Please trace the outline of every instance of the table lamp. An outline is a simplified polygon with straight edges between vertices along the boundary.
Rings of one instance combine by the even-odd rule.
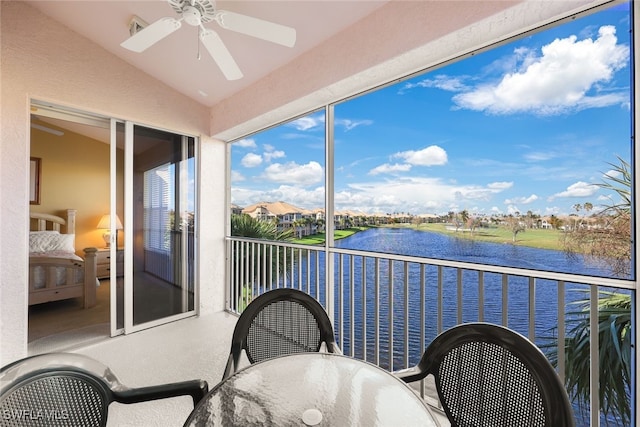
[[[107,231],[103,234],[103,238],[105,242],[106,248],[110,247],[110,215],[105,213],[100,220],[97,226],[98,229],[104,229]],[[117,236],[118,230],[122,230],[123,226],[117,214],[115,218],[116,232],[116,248],[117,246]]]

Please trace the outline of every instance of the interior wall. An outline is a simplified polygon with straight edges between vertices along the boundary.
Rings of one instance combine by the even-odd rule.
[[[119,59],[87,39],[56,22],[24,2],[4,2],[0,4],[0,83],[2,94],[0,101],[0,231],[0,366],[27,355],[28,284],[29,172],[30,142],[30,102],[34,99],[90,112],[99,115],[134,121],[141,124],[199,137],[203,146],[201,162],[207,165],[207,181],[201,184],[200,216],[204,218],[224,218],[225,147],[223,143],[207,137],[209,125],[209,109],[172,89]],[[224,308],[223,258],[217,255],[224,252],[224,221],[202,221],[200,232],[207,235],[207,247],[201,246],[201,256],[211,261],[200,265],[199,277],[207,277],[207,286],[201,288],[200,312]]]
[[[96,228],[101,216],[109,212],[110,182],[110,148],[108,144],[50,125],[46,125],[51,128],[63,131],[65,135],[59,136],[37,129],[31,129],[31,157],[41,158],[40,204],[33,204],[29,206],[32,212],[47,213],[64,217],[66,209],[77,209],[76,224],[76,251],[78,255],[83,256],[82,248],[93,247],[106,247],[102,236],[105,231]],[[120,188],[124,178],[124,154],[122,150],[117,150],[118,162],[117,182]],[[118,216],[124,219],[123,200],[119,200],[116,209]],[[119,240],[123,241],[123,235],[120,231]]]

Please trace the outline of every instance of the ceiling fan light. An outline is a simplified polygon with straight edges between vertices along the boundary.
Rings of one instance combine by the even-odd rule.
[[[190,6],[185,6],[182,13],[182,17],[187,24],[194,26],[199,26],[202,22],[201,18],[202,16],[200,12],[197,8]]]

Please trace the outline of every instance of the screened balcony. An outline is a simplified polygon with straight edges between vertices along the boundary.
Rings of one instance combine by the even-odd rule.
[[[481,321],[505,325],[525,335],[543,349],[552,361],[557,360],[557,372],[564,381],[568,365],[579,362],[568,358],[564,346],[556,345],[568,338],[576,319],[567,312],[576,311],[575,302],[585,300],[580,306],[589,320],[589,370],[591,384],[599,384],[598,361],[604,348],[598,340],[598,300],[602,291],[629,295],[633,287],[633,280],[619,280],[506,267],[334,248],[328,249],[305,245],[231,237],[227,241],[229,283],[227,306],[231,312],[240,313],[253,297],[272,288],[289,287],[303,290],[317,298],[327,310],[333,320],[337,341],[345,354],[371,362],[391,371],[415,365],[428,344],[443,330],[464,322]],[[592,388],[587,401],[573,400],[578,425],[588,426],[607,425],[626,425],[622,420],[602,415],[597,388]],[[414,386],[429,402],[437,405],[436,392],[425,383]],[[568,390],[570,397],[575,398],[575,391]],[[626,399],[631,399],[627,388]]]

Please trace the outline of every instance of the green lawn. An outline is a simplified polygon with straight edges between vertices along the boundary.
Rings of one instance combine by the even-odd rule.
[[[513,233],[508,229],[504,227],[486,228],[478,228],[472,233],[468,231],[451,231],[446,229],[446,224],[439,223],[437,224],[403,225],[399,226],[420,230],[440,233],[459,238],[469,239],[497,243],[502,243],[533,247],[542,249],[563,250],[562,237],[562,231],[545,229],[528,229],[517,234],[515,244],[513,241]]]
[[[319,233],[314,235],[304,237],[300,239],[295,239],[291,242],[295,243],[311,245],[320,245],[324,244],[326,237],[325,233]],[[348,237],[360,231],[368,229],[370,227],[355,227],[342,230],[334,230],[334,239],[337,240]]]

